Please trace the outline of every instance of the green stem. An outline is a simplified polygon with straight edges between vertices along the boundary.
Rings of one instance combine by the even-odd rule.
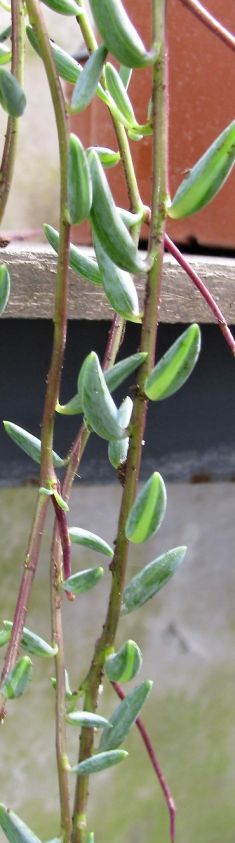
[[[67,326],[68,271],[68,262],[70,227],[66,220],[67,200],[67,178],[68,138],[67,123],[63,93],[56,71],[47,33],[38,0],[26,0],[27,9],[31,23],[35,30],[47,76],[56,120],[59,146],[60,166],[60,244],[58,258],[55,295],[54,336],[50,369],[48,375],[47,386],[43,416],[41,437],[42,445],[42,454],[40,484],[46,486],[49,480],[56,482],[52,461],[52,451],[54,427],[55,408],[58,397],[66,338]]]
[[[14,168],[18,135],[19,118],[8,116],[6,133],[0,171],[0,224],[4,214],[13,177]],[[12,32],[11,38],[12,42],[12,49],[11,72],[20,84],[22,84],[23,74],[24,22],[23,0],[18,0],[18,2],[11,0],[11,10]]]
[[[125,525],[128,514],[135,498],[141,460],[143,438],[145,426],[147,403],[144,393],[144,384],[146,376],[152,369],[156,344],[161,281],[166,210],[168,149],[167,90],[166,38],[165,31],[166,0],[153,0],[153,39],[161,43],[160,55],[153,69],[153,123],[154,127],[153,146],[153,186],[151,228],[149,251],[150,268],[147,279],[144,314],[141,338],[141,351],[148,351],[148,359],[139,371],[137,393],[134,405],[130,443],[127,461],[125,484],[123,492],[114,557],[111,565],[112,583],[108,609],[102,633],[96,645],[90,669],[84,684],[85,690],[85,702],[84,707],[94,711],[97,707],[98,691],[107,647],[113,645],[120,615],[121,603],[126,571],[128,552],[128,542],[125,536]],[[84,776],[77,779],[74,816],[73,843],[84,843],[84,832],[80,825],[80,818],[85,816],[88,796],[89,779]],[[91,755],[93,747],[93,730],[82,730],[79,761]]]
[[[64,98],[60,83],[57,75],[46,29],[38,0],[26,0],[27,8],[31,24],[35,28],[40,50],[40,54],[44,63],[53,104],[58,136],[60,164],[60,244],[58,258],[55,294],[54,325],[53,345],[50,369],[48,375],[41,434],[42,450],[40,485],[45,486],[52,481],[57,485],[52,459],[55,409],[59,393],[60,382],[66,341],[67,325],[68,277],[68,267],[70,232],[70,227],[66,219],[67,203],[68,132]],[[56,638],[58,646],[58,653],[56,659],[56,675],[57,679],[56,694],[56,745],[58,777],[60,794],[61,828],[65,843],[69,843],[71,822],[70,817],[68,776],[65,763],[66,753],[65,706],[64,666],[63,638],[61,615],[61,601],[59,589],[61,561],[60,554],[60,544],[56,533],[52,556],[51,595],[51,606],[53,634]]]
[[[57,526],[55,522],[51,559],[51,610],[52,632],[52,640],[58,647],[58,651],[55,657],[56,693],[55,711],[56,731],[56,751],[61,813],[61,832],[64,843],[69,843],[71,831],[71,820],[69,790],[68,773],[66,769],[67,745],[65,723],[66,706],[65,701],[65,672],[64,649],[62,618],[62,603],[61,590],[60,586],[62,577],[62,569],[61,546]]]

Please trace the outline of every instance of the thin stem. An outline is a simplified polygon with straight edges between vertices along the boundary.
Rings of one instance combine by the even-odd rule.
[[[199,0],[181,0],[181,3],[189,10],[193,13],[195,17],[199,20],[215,35],[227,46],[235,52],[235,38],[230,31],[219,22],[204,6]]]
[[[41,435],[42,447],[42,453],[40,483],[45,486],[49,480],[55,480],[52,458],[52,454],[55,408],[58,397],[66,338],[67,326],[68,271],[68,262],[70,227],[66,220],[67,200],[67,176],[68,142],[67,122],[63,92],[57,75],[44,21],[41,10],[41,4],[36,0],[25,0],[31,24],[35,29],[40,49],[40,54],[44,63],[54,109],[58,136],[60,163],[60,231],[55,298],[54,333],[51,363],[48,376]]]
[[[185,271],[199,291],[211,310],[214,314],[219,327],[234,357],[235,355],[235,341],[231,332],[227,324],[222,312],[215,301],[213,297],[199,276],[190,264],[187,259],[180,251],[169,237],[165,234],[164,242],[167,249],[181,266]]]
[[[102,633],[96,645],[92,663],[84,684],[85,692],[85,708],[95,711],[97,705],[98,691],[107,647],[113,644],[119,619],[128,553],[128,542],[125,536],[125,527],[126,519],[135,497],[141,459],[142,444],[146,413],[146,402],[143,391],[146,374],[151,369],[154,356],[157,332],[157,319],[162,269],[163,243],[166,211],[167,179],[167,88],[165,42],[165,0],[153,0],[153,40],[157,39],[161,44],[158,60],[153,69],[153,122],[154,126],[153,147],[154,168],[153,179],[152,221],[149,254],[150,270],[148,274],[143,325],[141,339],[141,351],[148,351],[148,362],[139,371],[138,389],[131,424],[132,431],[127,461],[126,475],[121,506],[114,556],[111,564],[112,584],[107,614]],[[85,776],[77,778],[75,798],[73,843],[84,843],[84,831],[80,824],[80,817],[84,818],[88,796],[89,779]],[[93,744],[93,735],[91,730],[82,730],[79,760],[91,755]]]
[[[18,132],[19,118],[8,116],[6,133],[2,158],[0,169],[0,223],[1,223],[5,210],[12,181],[15,161]],[[12,32],[11,36],[12,44],[12,49],[11,72],[20,84],[22,84],[23,72],[24,27],[24,21],[23,0],[18,0],[18,2],[11,0],[11,10]]]
[[[57,765],[60,799],[61,821],[61,830],[64,843],[69,843],[71,831],[71,820],[70,805],[68,773],[66,768],[67,750],[67,746],[65,722],[66,707],[65,700],[65,671],[64,648],[62,617],[62,602],[61,591],[62,569],[61,546],[61,537],[59,534],[58,525],[56,521],[54,529],[51,557],[51,608],[52,640],[54,644],[57,644],[58,651],[55,657],[56,691],[55,714],[56,712],[56,749]]]
[[[16,607],[13,622],[12,634],[6,654],[1,677],[1,685],[16,662],[27,610],[28,603],[36,570],[41,542],[48,505],[48,499],[38,494],[36,505],[35,515],[24,564],[24,569],[22,577]],[[0,695],[0,721],[2,721],[6,713],[5,708],[5,702]]]
[[[149,735],[145,727],[141,718],[137,717],[135,721],[135,724],[139,731],[143,740],[147,752],[165,798],[170,820],[170,837],[171,843],[174,843],[175,839],[175,829],[176,807],[174,800],[158,760]],[[126,696],[118,682],[112,682],[112,686],[120,699],[124,700]]]

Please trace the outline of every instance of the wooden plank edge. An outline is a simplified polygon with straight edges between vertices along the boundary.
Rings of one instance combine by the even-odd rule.
[[[44,245],[30,246],[21,243],[20,247],[12,246],[1,251],[2,262],[7,263],[11,276],[11,296],[3,318],[53,318],[54,289],[56,269],[56,256],[50,248]],[[161,302],[161,323],[189,322],[211,323],[215,322],[214,316],[188,277],[171,256],[166,253],[164,260],[164,269]],[[223,311],[224,317],[228,324],[235,324],[235,259],[198,256],[189,256],[188,259],[193,267],[198,273]],[[70,294],[68,315],[70,319],[107,320],[112,319],[112,311],[101,288],[85,281],[69,269]],[[136,284],[141,307],[143,301],[145,275],[136,276]],[[82,247],[83,253],[90,257],[94,254],[91,248]]]

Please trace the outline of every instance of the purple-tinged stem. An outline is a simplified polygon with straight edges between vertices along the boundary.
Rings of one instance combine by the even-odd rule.
[[[174,843],[175,839],[175,828],[176,808],[174,800],[161,768],[148,733],[140,717],[137,717],[135,723],[141,735],[152,765],[156,773],[159,783],[164,795],[169,813],[170,823],[170,835],[171,843]],[[121,700],[124,700],[126,696],[118,682],[112,682],[112,685],[115,691]]]
[[[67,519],[65,511],[61,508],[56,499],[54,495],[52,495],[52,502],[54,507],[59,535],[61,543],[63,559],[63,576],[66,581],[71,575],[71,544],[68,530],[68,526]],[[70,600],[74,600],[74,595],[70,592],[66,592],[67,598]]]
[[[31,535],[29,541],[26,558],[24,564],[24,568],[14,615],[11,639],[8,646],[1,676],[1,684],[3,684],[4,680],[16,662],[24,624],[29,599],[36,570],[42,536],[48,504],[48,498],[38,495],[34,520]],[[0,722],[2,722],[6,714],[5,707],[5,701],[0,695]]]
[[[167,249],[181,266],[190,278],[193,283],[197,288],[204,299],[214,314],[219,327],[234,357],[235,355],[235,341],[221,310],[216,303],[213,297],[199,276],[189,263],[187,259],[180,251],[169,237],[165,233],[164,243]]]
[[[199,0],[181,0],[181,3],[189,10],[215,35],[227,46],[235,52],[235,38],[232,33],[217,20],[203,5]]]

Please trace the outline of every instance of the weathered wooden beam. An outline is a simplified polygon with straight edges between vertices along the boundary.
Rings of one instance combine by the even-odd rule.
[[[12,281],[12,290],[9,304],[5,313],[5,318],[51,318],[53,314],[54,287],[56,268],[56,257],[49,247],[21,245],[1,250],[1,259],[8,264]],[[215,321],[214,316],[182,269],[167,253],[164,262],[164,273],[161,309],[161,321],[168,323],[199,321],[207,323]],[[230,324],[235,324],[235,259],[198,256],[189,258],[192,265],[200,275],[222,309],[226,320]],[[100,287],[86,282],[70,271],[69,319],[106,320],[111,319],[112,312]],[[143,299],[144,276],[135,277],[140,300]],[[91,249],[83,248],[84,254],[92,255]]]

